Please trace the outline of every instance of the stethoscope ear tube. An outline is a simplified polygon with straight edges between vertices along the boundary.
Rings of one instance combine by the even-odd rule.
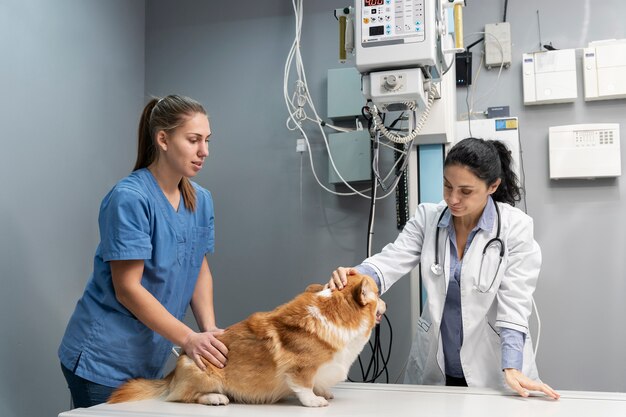
[[[436,230],[435,243],[435,262],[431,266],[431,271],[437,276],[441,276],[443,273],[443,266],[439,263],[439,224],[444,215],[448,209],[447,205],[442,211],[435,225]]]
[[[501,259],[504,255],[504,244],[501,239],[497,236],[497,237],[490,239],[484,247],[482,253],[483,257],[485,255],[487,250],[492,244],[497,243],[498,243],[500,249],[499,254],[499,255]]]

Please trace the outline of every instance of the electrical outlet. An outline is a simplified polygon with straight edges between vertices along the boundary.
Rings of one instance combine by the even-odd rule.
[[[297,139],[296,147],[296,151],[301,153],[306,151],[306,144],[305,139],[301,138],[299,139]]]

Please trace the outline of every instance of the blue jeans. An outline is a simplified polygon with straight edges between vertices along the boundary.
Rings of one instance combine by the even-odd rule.
[[[70,370],[61,364],[62,371],[67,382],[72,397],[73,407],[78,408],[84,408],[89,407],[106,402],[115,389],[114,387],[110,387],[94,383],[76,375]]]

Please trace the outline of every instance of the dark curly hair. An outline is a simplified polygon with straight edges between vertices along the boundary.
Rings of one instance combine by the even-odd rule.
[[[512,168],[512,154],[503,142],[470,137],[460,141],[451,148],[444,162],[444,167],[452,165],[466,166],[472,173],[485,182],[489,186],[500,178],[501,182],[497,189],[492,195],[494,201],[507,203],[513,206],[521,197],[519,180]]]

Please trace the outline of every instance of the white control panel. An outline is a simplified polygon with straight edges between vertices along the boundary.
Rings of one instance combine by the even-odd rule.
[[[577,125],[555,126],[549,128],[549,151],[550,179],[615,177],[621,175],[620,136],[619,124],[581,124]]]
[[[366,44],[395,41],[396,40],[403,42],[407,40],[414,42],[424,41],[425,37],[424,32],[425,23],[424,18],[424,0],[362,0],[361,42]]]
[[[356,58],[355,62],[358,72],[363,73],[401,68],[433,66],[439,61],[442,54],[437,52],[437,13],[441,22],[441,27],[447,27],[447,16],[438,5],[441,0],[356,0],[355,5],[356,16],[355,51]]]
[[[546,51],[529,54],[523,54],[523,88],[524,104],[528,105],[573,102],[577,97],[576,57],[574,49],[563,49],[565,50]]]
[[[362,90],[365,97],[372,100],[373,103],[378,106],[384,111],[394,111],[386,106],[391,104],[414,101],[418,108],[424,108],[427,102],[427,98],[424,88],[424,81],[422,71],[418,68],[414,68],[371,73],[367,77],[363,77]]]
[[[583,58],[583,70],[585,101],[616,99],[626,98],[626,79],[623,74],[626,74],[626,39],[612,40],[591,42],[588,47],[584,49]]]

